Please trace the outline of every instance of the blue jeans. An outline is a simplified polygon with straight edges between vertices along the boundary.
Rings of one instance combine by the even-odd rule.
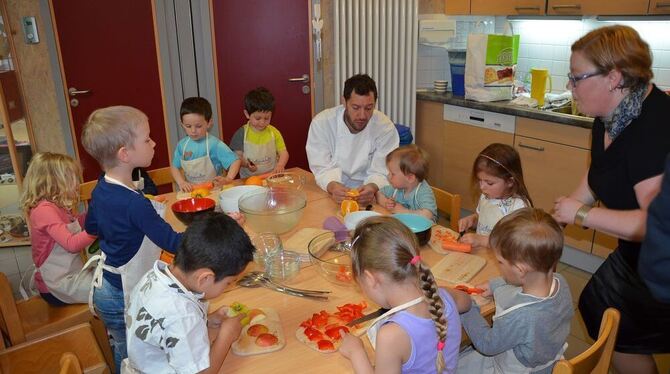
[[[114,359],[116,367],[116,374],[120,373],[121,361],[127,357],[126,336],[126,328],[124,316],[124,297],[123,290],[119,289],[112,285],[103,278],[102,288],[94,288],[93,302],[95,307],[96,312],[107,328],[113,339],[112,347],[114,354]]]

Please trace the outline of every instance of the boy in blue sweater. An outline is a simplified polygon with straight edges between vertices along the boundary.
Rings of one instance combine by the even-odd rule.
[[[164,205],[148,199],[134,186],[131,173],[135,167],[148,167],[151,163],[154,153],[155,142],[150,138],[150,130],[147,116],[137,109],[126,106],[114,106],[96,110],[90,116],[83,130],[82,143],[87,152],[97,160],[104,172],[93,191],[85,224],[85,231],[99,237],[101,253],[97,259],[97,266],[103,270],[97,272],[93,284],[93,303],[96,311],[113,337],[114,358],[118,374],[122,358],[127,357],[124,312],[125,305],[132,289],[160,256],[161,248],[175,254],[182,235],[177,233],[163,219]]]

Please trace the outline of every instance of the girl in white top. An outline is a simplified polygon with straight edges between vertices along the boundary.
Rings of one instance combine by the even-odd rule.
[[[489,247],[488,236],[497,222],[505,216],[516,210],[526,207],[532,207],[532,201],[524,182],[519,154],[514,148],[508,145],[497,143],[493,143],[486,147],[477,157],[474,162],[472,174],[472,183],[481,191],[476,213],[459,220],[459,231],[464,232],[476,227],[476,233],[467,233],[461,236],[460,242],[469,243],[474,247]]]

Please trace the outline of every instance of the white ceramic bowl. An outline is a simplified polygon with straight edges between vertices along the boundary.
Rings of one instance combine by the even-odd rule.
[[[360,222],[365,219],[369,217],[375,216],[379,216],[380,213],[373,211],[369,211],[363,210],[365,211],[357,211],[349,213],[344,217],[344,223],[348,230],[354,230],[358,224]]]
[[[267,188],[261,186],[251,185],[242,185],[240,186],[235,186],[224,190],[220,192],[219,196],[219,200],[221,208],[224,213],[239,212],[239,206],[238,204],[240,197],[247,193],[259,191],[263,190],[267,190]]]

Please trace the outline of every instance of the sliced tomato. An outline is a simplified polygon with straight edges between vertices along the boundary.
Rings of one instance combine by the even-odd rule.
[[[247,331],[247,335],[254,337],[257,337],[262,334],[267,333],[269,331],[268,327],[262,324],[253,324],[255,325],[250,326]]]
[[[275,335],[267,333],[262,333],[264,334],[261,334],[256,338],[255,343],[259,346],[263,347],[267,347],[275,345],[278,343],[278,339]]]
[[[318,330],[310,327],[305,329],[304,333],[308,338],[311,341],[317,341],[323,339],[323,334]]]
[[[317,342],[317,346],[319,350],[324,351],[331,351],[335,350],[333,343],[331,341],[327,340],[324,339]]]
[[[329,316],[330,316],[326,311],[322,310],[317,314],[313,314],[312,318],[312,322],[313,326],[318,327],[323,327],[327,325]]]
[[[340,331],[342,330],[346,333],[350,332],[348,328],[344,326],[337,326],[326,330],[325,332],[327,336],[334,340],[338,340],[341,339],[341,335]]]

